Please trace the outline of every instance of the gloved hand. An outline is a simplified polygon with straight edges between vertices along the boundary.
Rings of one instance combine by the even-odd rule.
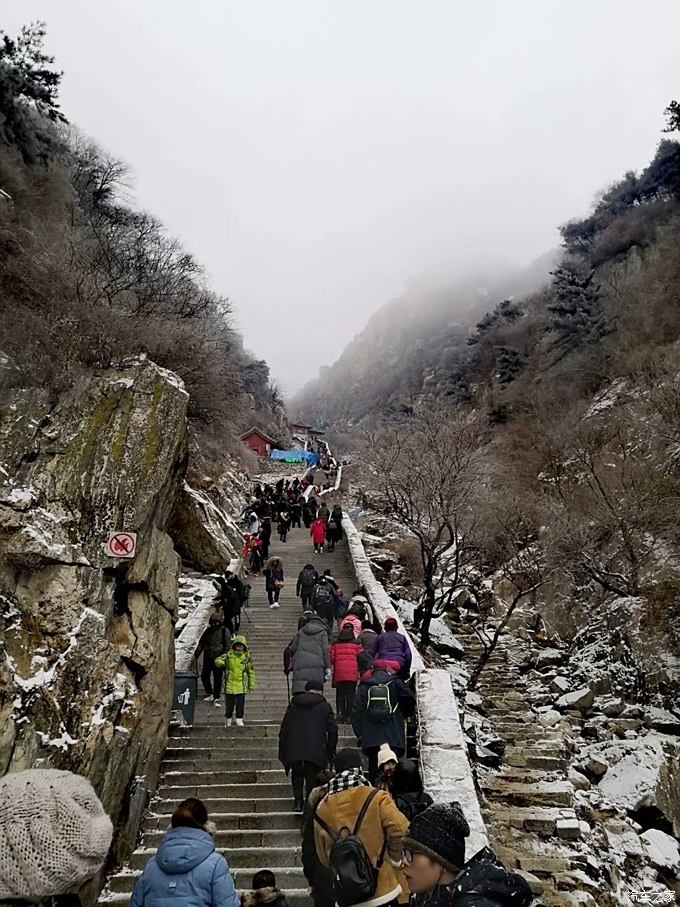
[[[325,682],[331,681],[331,677],[332,673],[330,668],[325,670]]]

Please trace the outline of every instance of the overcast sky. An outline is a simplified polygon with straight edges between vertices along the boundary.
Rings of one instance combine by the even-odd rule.
[[[65,73],[61,95],[65,114],[106,148],[131,163],[138,202],[158,215],[207,268],[215,289],[232,298],[248,347],[269,361],[274,375],[287,391],[295,390],[323,364],[332,362],[377,307],[397,295],[414,274],[459,268],[487,257],[522,265],[557,244],[557,224],[586,210],[595,192],[628,169],[644,167],[659,140],[663,107],[680,93],[680,2],[674,0],[194,0],[2,0],[1,28],[11,32],[33,18],[47,20],[49,49]]]

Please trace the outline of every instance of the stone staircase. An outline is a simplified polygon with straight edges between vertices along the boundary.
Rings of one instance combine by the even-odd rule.
[[[505,865],[523,873],[537,897],[536,904],[548,907],[571,907],[576,904],[597,904],[597,899],[589,900],[598,887],[593,877],[597,873],[582,839],[591,832],[587,823],[580,821],[574,807],[574,788],[567,778],[569,755],[564,734],[559,729],[543,727],[528,704],[527,680],[517,667],[525,654],[521,641],[513,638],[512,646],[508,645],[509,637],[501,637],[499,644],[481,676],[478,691],[481,697],[481,710],[494,731],[505,743],[503,762],[499,770],[477,766],[478,780],[482,795],[481,806],[492,846]],[[469,626],[459,623],[454,631],[465,647],[467,663],[473,665],[481,652],[481,642]]]
[[[101,900],[107,902],[126,903],[143,868],[170,825],[170,815],[178,802],[193,795],[203,800],[216,827],[216,846],[227,858],[238,889],[250,888],[251,877],[258,869],[271,868],[292,907],[311,904],[301,866],[300,816],[294,813],[291,786],[277,758],[279,726],[288,702],[286,678],[282,670],[282,652],[296,631],[301,608],[294,591],[298,573],[306,563],[313,563],[320,573],[328,567],[344,591],[351,595],[356,581],[345,541],[331,554],[315,555],[307,529],[293,529],[283,545],[274,534],[270,554],[282,557],[286,580],[278,610],[269,610],[262,577],[252,577],[251,606],[240,627],[246,636],[255,662],[256,690],[246,698],[245,727],[224,728],[224,710],[199,700],[193,727],[172,726],[164,760],[160,787],[144,821],[142,838],[128,866],[111,878]],[[357,745],[350,726],[341,726],[338,747]],[[325,693],[335,709],[335,695],[328,683]]]

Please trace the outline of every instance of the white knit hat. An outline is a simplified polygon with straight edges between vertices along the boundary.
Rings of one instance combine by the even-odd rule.
[[[379,768],[384,764],[390,761],[398,762],[398,757],[390,747],[389,744],[385,743],[380,746],[377,757],[377,764]]]
[[[96,874],[106,858],[112,837],[112,825],[89,780],[67,771],[32,769],[0,777],[0,901],[14,898],[35,899],[76,891]]]

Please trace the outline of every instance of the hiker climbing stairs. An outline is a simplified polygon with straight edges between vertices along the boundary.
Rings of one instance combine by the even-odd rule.
[[[296,577],[305,564],[312,563],[320,573],[329,568],[342,590],[351,595],[356,582],[346,543],[341,543],[334,552],[316,556],[307,529],[292,529],[284,545],[274,534],[269,555],[282,558],[286,584],[280,596],[280,609],[269,609],[262,577],[250,577],[252,588],[250,607],[242,614],[241,631],[247,638],[256,671],[256,690],[246,698],[245,726],[225,728],[223,696],[219,708],[199,697],[194,726],[171,726],[159,789],[144,821],[141,841],[128,866],[112,877],[101,901],[127,903],[136,881],[170,825],[171,812],[187,796],[203,799],[216,829],[216,847],[226,856],[238,889],[250,889],[252,875],[259,869],[273,869],[280,888],[286,892],[291,907],[307,907],[311,902],[301,863],[300,816],[294,812],[291,786],[277,757],[279,727],[288,703],[287,683],[282,668],[283,650],[295,634],[302,607],[295,594]],[[338,747],[357,745],[350,726],[340,726]],[[335,710],[335,694],[328,682],[324,692]]]

